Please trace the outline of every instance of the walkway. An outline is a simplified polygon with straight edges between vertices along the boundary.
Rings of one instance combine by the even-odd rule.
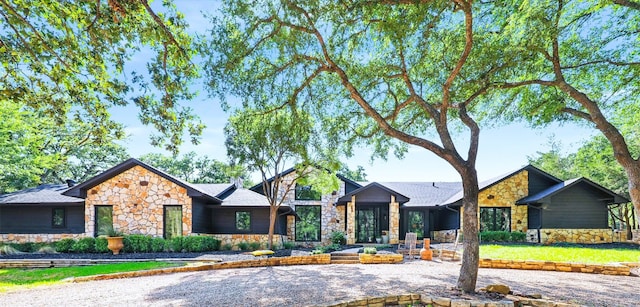
[[[459,263],[415,261],[403,264],[389,265],[318,265],[235,269],[176,274],[128,279],[99,281],[51,286],[0,294],[0,306],[54,306],[58,305],[85,306],[200,306],[206,305],[225,306],[279,306],[324,305],[369,296],[380,296],[412,292],[437,295],[439,291],[454,287],[459,271]],[[506,283],[517,293],[539,293],[548,298],[598,306],[635,306],[640,299],[637,287],[640,282],[640,278],[590,274],[510,270],[480,269],[478,287],[493,283]]]

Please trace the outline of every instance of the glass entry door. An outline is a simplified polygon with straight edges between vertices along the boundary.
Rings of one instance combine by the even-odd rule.
[[[379,232],[377,231],[378,227],[378,222],[376,218],[376,213],[374,208],[368,208],[364,209],[356,209],[356,230],[357,236],[356,241],[361,242],[370,243],[375,242],[376,236]]]

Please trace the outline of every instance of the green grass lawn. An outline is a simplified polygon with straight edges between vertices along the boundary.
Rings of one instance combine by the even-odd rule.
[[[0,269],[0,293],[12,289],[37,286],[57,283],[64,279],[71,277],[89,276],[92,275],[143,270],[177,266],[181,266],[179,264],[164,262],[149,262],[135,262],[111,264],[105,264],[89,266],[83,266],[39,269]]]
[[[540,246],[514,245],[510,246],[496,245],[480,245],[480,258],[502,259],[513,260],[541,260],[546,261],[569,262],[592,263],[602,264],[614,262],[640,262],[640,249],[611,249],[582,247],[552,246]]]

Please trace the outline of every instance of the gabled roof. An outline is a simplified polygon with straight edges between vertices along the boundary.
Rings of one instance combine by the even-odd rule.
[[[479,190],[480,192],[497,184],[525,170],[529,172],[533,172],[537,173],[554,181],[559,183],[563,181],[538,168],[534,166],[529,164],[519,169],[496,177],[480,182],[479,183]],[[445,205],[450,205],[463,199],[463,194],[462,185],[460,185],[460,191],[459,191],[444,202]]]
[[[8,194],[0,195],[0,204],[83,204],[84,200],[81,198],[71,197],[60,194],[70,188],[65,184],[45,184],[37,187],[14,192]]]
[[[381,182],[381,184],[408,197],[411,200],[403,205],[406,207],[411,207],[436,206],[441,205],[453,195],[460,191],[462,187],[461,182]]]
[[[549,198],[563,191],[565,191],[576,185],[583,183],[595,188],[611,196],[611,201],[606,204],[611,204],[626,203],[630,201],[624,197],[590,180],[582,177],[561,182],[552,186],[534,195],[531,195],[521,199],[516,202],[517,205],[537,203],[548,202]]]
[[[220,199],[202,190],[191,184],[170,175],[165,172],[155,168],[134,158],[131,158],[123,162],[82,183],[75,186],[64,192],[63,195],[85,198],[87,190],[88,190],[110,179],[135,166],[140,166],[176,184],[186,189],[189,196],[202,198],[219,203]]]
[[[401,204],[408,202],[410,199],[406,196],[381,184],[376,182],[373,182],[365,186],[359,188],[339,198],[336,204],[345,204],[350,201],[352,196],[371,189],[380,189],[389,193],[395,196],[396,201]]]

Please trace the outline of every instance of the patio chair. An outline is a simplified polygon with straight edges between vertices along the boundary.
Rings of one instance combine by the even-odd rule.
[[[415,255],[419,255],[419,251],[416,247],[417,241],[417,234],[415,233],[406,233],[404,242],[403,244],[399,244],[398,249],[400,251],[406,252],[409,257],[409,259],[415,259]]]

